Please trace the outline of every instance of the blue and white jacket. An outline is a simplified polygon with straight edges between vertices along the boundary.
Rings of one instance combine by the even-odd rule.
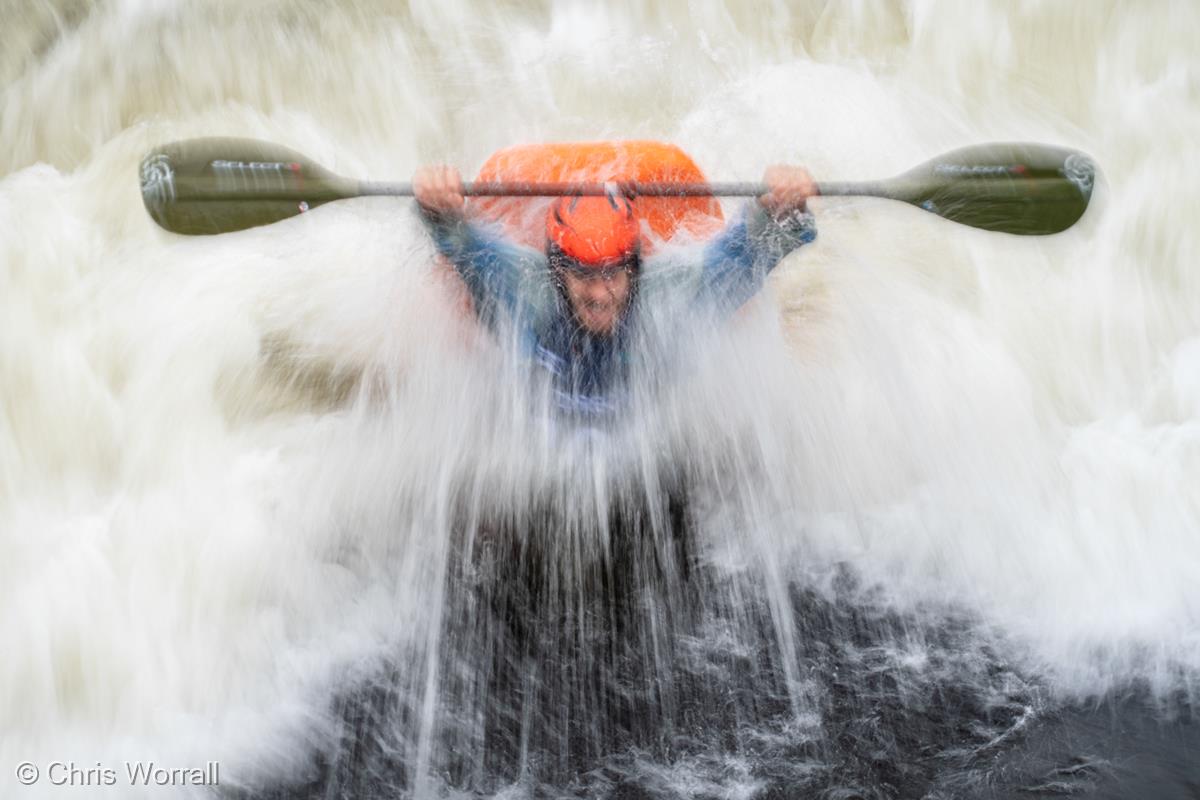
[[[558,410],[569,416],[595,421],[608,417],[626,398],[625,386],[631,362],[647,348],[660,349],[673,311],[703,311],[722,319],[735,311],[761,288],[768,273],[789,253],[817,237],[812,213],[798,213],[778,221],[753,201],[746,210],[705,246],[698,260],[696,249],[666,245],[642,261],[629,306],[617,331],[606,337],[591,336],[579,328],[549,269],[545,252],[515,244],[497,228],[473,223],[459,216],[436,215],[421,208],[421,215],[438,250],[453,266],[469,290],[477,317],[502,340],[514,342],[519,356],[549,373]],[[650,316],[656,317],[652,326],[638,324]],[[648,327],[657,330],[657,336],[646,337]]]

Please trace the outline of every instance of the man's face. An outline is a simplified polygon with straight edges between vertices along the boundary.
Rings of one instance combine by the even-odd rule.
[[[629,303],[632,282],[630,270],[622,268],[609,271],[586,273],[569,270],[559,271],[574,316],[582,328],[592,335],[609,336],[615,331]]]

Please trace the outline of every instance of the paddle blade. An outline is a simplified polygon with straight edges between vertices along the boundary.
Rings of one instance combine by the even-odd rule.
[[[1080,219],[1089,203],[1095,179],[1095,165],[1086,155],[1072,150],[1036,144],[989,144],[956,150],[932,160],[893,180],[888,195],[912,204],[952,221],[982,229],[1024,235],[1044,235],[1057,233],[1067,229]]]
[[[271,143],[248,139],[206,138],[181,141],[155,148],[144,159],[141,166],[141,185],[144,204],[151,217],[164,229],[183,235],[221,234],[269,224],[298,215],[325,202],[355,195],[353,185],[293,151]]]

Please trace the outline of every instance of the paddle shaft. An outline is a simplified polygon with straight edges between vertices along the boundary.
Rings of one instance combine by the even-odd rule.
[[[769,187],[763,182],[724,182],[702,183],[646,182],[549,182],[529,183],[507,182],[476,182],[463,184],[463,195],[469,197],[539,197],[620,195],[628,197],[755,197],[769,193]],[[415,193],[410,182],[359,182],[338,190],[336,198],[382,196],[412,197]],[[819,184],[817,193],[826,196],[865,196],[890,197],[896,190],[891,185],[877,182],[831,182]],[[208,190],[192,190],[193,198],[213,201],[242,199],[246,196],[244,190],[226,190],[215,188]],[[295,199],[299,193],[294,189],[279,190],[256,189],[252,198],[259,201],[283,201]],[[324,193],[320,189],[303,192],[306,197],[325,200]]]
[[[763,182],[734,182],[688,183],[619,181],[615,182],[563,182],[553,183],[481,182],[463,183],[463,195],[474,197],[507,196],[532,197],[581,196],[602,196],[610,193],[630,197],[755,197],[768,193],[769,189]],[[881,182],[832,182],[818,185],[818,194],[829,196],[888,196],[888,189]],[[363,182],[358,184],[358,196],[414,196],[412,183]]]

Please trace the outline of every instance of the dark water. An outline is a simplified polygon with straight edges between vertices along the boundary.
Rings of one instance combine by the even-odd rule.
[[[305,770],[271,780],[238,798],[388,798],[417,796],[621,798],[1026,798],[1031,797],[1200,798],[1200,733],[1186,696],[1164,701],[1135,686],[1082,704],[1057,701],[1044,683],[1004,655],[1013,646],[953,609],[894,610],[880,588],[863,585],[848,566],[835,564],[793,579],[786,588],[797,655],[791,677],[782,657],[771,595],[754,571],[733,572],[708,562],[683,481],[658,497],[619,495],[596,526],[556,511],[552,500],[506,514],[460,516],[432,682],[425,652],[384,658],[370,677],[330,690],[331,711],[341,722],[339,735],[313,750]],[[590,546],[607,534],[610,548]]]

